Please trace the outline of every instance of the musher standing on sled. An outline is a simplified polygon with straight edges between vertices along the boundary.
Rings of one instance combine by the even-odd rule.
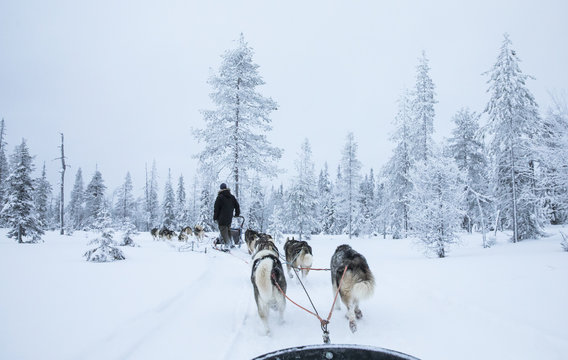
[[[213,219],[217,222],[220,233],[220,240],[222,239],[226,250],[232,248],[231,239],[229,232],[233,216],[233,210],[236,217],[240,216],[240,207],[238,202],[234,196],[230,192],[225,183],[222,183],[214,205],[214,215]]]

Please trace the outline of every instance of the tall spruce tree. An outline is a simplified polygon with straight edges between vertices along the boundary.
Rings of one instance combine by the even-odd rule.
[[[248,208],[248,215],[247,219],[249,227],[257,231],[264,232],[267,226],[267,206],[266,206],[264,190],[262,189],[260,179],[257,177],[256,179],[250,187],[250,200]]]
[[[51,184],[50,184],[47,179],[45,162],[42,169],[41,177],[35,180],[35,192],[34,196],[35,206],[37,213],[38,219],[40,222],[43,230],[47,230],[51,224],[51,220],[49,216],[49,200],[51,196],[52,188]]]
[[[2,209],[1,213],[10,229],[8,233],[8,237],[13,238],[19,243],[24,243],[24,238],[29,239],[27,242],[36,242],[40,241],[44,231],[33,200],[34,190],[34,185],[31,176],[34,169],[32,157],[24,139],[21,144],[16,147],[11,158],[11,172],[7,179],[7,184],[6,201]]]
[[[319,211],[319,224],[321,233],[326,234],[337,234],[336,219],[336,207],[332,184],[328,170],[328,165],[326,161],[323,168],[320,172],[318,183]]]
[[[190,210],[188,206],[184,179],[183,174],[179,176],[176,195],[175,206],[176,222],[180,228],[191,225]]]
[[[450,153],[455,160],[459,169],[464,172],[465,176],[464,182],[468,189],[465,201],[466,207],[466,211],[463,223],[464,226],[470,233],[474,224],[479,226],[486,225],[487,221],[483,219],[489,212],[489,201],[490,191],[488,177],[489,174],[487,170],[489,164],[486,158],[479,125],[479,119],[480,115],[466,108],[462,108],[456,113],[452,119],[455,125],[452,131],[452,135],[448,140],[448,148]]]
[[[432,136],[434,129],[433,123],[435,115],[434,104],[438,103],[435,98],[434,85],[429,73],[430,71],[429,63],[424,51],[417,67],[416,83],[414,91],[413,108],[413,120],[414,124],[413,129],[413,146],[412,153],[416,160],[423,161],[427,161],[428,157],[432,154],[434,143]]]
[[[162,219],[162,226],[168,229],[172,230],[177,228],[177,224],[175,212],[175,196],[172,185],[171,176],[171,172],[172,171],[168,170],[168,178],[165,185],[164,192],[164,199],[162,205],[163,214]]]
[[[340,214],[344,217],[346,225],[342,233],[347,233],[350,239],[354,233],[354,223],[357,213],[357,198],[359,186],[361,179],[361,164],[357,157],[357,153],[358,145],[355,140],[353,133],[348,133],[342,154],[341,163],[341,179],[338,185],[339,189],[340,198],[338,206],[341,210]]]
[[[67,213],[69,220],[67,223],[68,229],[77,230],[83,229],[85,220],[85,196],[82,172],[80,167],[76,173],[74,185],[70,195],[70,200],[68,206]]]
[[[159,215],[158,187],[157,178],[156,161],[153,161],[150,175],[148,176],[148,172],[146,168],[145,198],[145,209],[146,213],[147,231],[158,226],[160,222]]]
[[[123,228],[128,228],[130,223],[131,225],[135,219],[135,202],[133,192],[133,185],[131,177],[130,172],[127,172],[124,182],[118,190],[117,195],[117,199],[115,205],[115,221]]]
[[[106,216],[105,212],[108,212],[106,205],[104,196],[105,196],[106,185],[105,185],[100,171],[96,170],[85,191],[85,220],[86,228],[91,229],[96,229],[96,226],[102,222],[102,217]]]
[[[385,192],[386,196],[383,208],[383,212],[390,220],[393,238],[397,239],[407,237],[410,226],[408,196],[412,189],[412,185],[409,174],[415,163],[414,157],[412,154],[413,144],[412,99],[409,91],[405,90],[402,94],[398,102],[398,111],[394,121],[395,130],[390,139],[396,144],[392,156],[385,166],[383,171],[385,179]]]
[[[545,127],[547,134],[539,150],[543,156],[542,164],[544,179],[544,184],[543,189],[546,189],[543,195],[549,219],[552,224],[564,224],[568,219],[568,102],[567,98],[555,94],[552,98],[552,105],[548,108],[545,120]]]
[[[316,214],[317,206],[317,192],[314,165],[312,159],[312,152],[309,142],[306,138],[301,146],[301,150],[295,164],[296,170],[296,176],[290,189],[289,189],[287,205],[289,220],[289,226],[292,231],[299,234],[300,240],[303,237],[309,239],[311,235],[317,228]]]
[[[530,77],[522,73],[519,64],[519,59],[506,33],[496,63],[490,71],[489,89],[490,99],[485,111],[489,114],[487,128],[490,138],[489,150],[493,161],[493,182],[496,205],[504,219],[504,224],[513,231],[512,241],[516,242],[523,239],[536,237],[542,234],[543,219],[541,199],[536,193],[535,162],[538,156],[535,150],[535,137],[542,125],[538,110],[538,106],[533,96],[526,86],[526,82]]]
[[[265,135],[271,128],[270,113],[278,108],[276,102],[263,96],[257,91],[257,87],[266,84],[258,72],[258,65],[253,62],[253,50],[245,41],[241,33],[236,49],[227,50],[222,57],[222,63],[217,74],[211,77],[208,82],[214,88],[210,96],[217,109],[202,111],[206,125],[205,129],[195,131],[197,138],[206,142],[205,149],[196,156],[204,166],[213,169],[216,174],[227,168],[229,172],[228,177],[232,179],[236,197],[239,198],[241,185],[251,171],[269,177],[276,176],[276,167],[274,162],[281,157],[281,149],[271,146]]]

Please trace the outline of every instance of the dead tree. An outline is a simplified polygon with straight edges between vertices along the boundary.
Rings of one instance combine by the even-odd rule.
[[[64,147],[64,137],[63,133],[59,133],[61,134],[61,143],[60,147],[61,151],[61,157],[55,160],[61,160],[62,167],[60,173],[61,173],[60,190],[59,217],[60,215],[60,234],[63,235],[64,233],[64,177],[67,166],[65,162]]]

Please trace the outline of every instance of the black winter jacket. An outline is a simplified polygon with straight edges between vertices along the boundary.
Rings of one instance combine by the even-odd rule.
[[[238,202],[235,197],[231,194],[229,189],[224,189],[219,191],[219,192],[214,205],[214,215],[213,219],[218,222],[218,225],[225,226],[230,226],[232,221],[233,211],[235,216],[240,216],[240,207]]]

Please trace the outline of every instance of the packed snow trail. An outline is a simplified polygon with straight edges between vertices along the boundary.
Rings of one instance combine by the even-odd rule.
[[[103,264],[88,263],[82,257],[90,235],[79,232],[70,237],[48,232],[44,244],[22,245],[0,236],[0,282],[4,290],[0,299],[0,358],[4,359],[213,359],[245,360],[276,350],[304,345],[323,344],[319,320],[287,301],[283,324],[279,324],[277,314],[270,312],[271,336],[265,336],[257,311],[250,279],[250,257],[243,248],[226,253],[211,250],[207,253],[179,252],[165,242],[152,240],[149,234],[140,234],[134,239],[141,247],[124,249],[127,260]],[[310,242],[314,255],[314,267],[326,268],[337,245],[348,243],[365,256],[376,279],[376,291],[371,299],[360,304],[363,316],[354,335],[349,329],[344,307],[334,311],[328,327],[332,344],[360,344],[386,348],[410,354],[423,360],[478,359],[501,359],[532,360],[540,358],[563,360],[568,352],[568,337],[566,333],[568,288],[563,285],[568,274],[567,253],[561,251],[558,236],[510,245],[504,237],[491,249],[482,249],[478,235],[464,235],[464,243],[445,259],[425,258],[409,239],[397,240],[376,238],[352,239],[342,236],[314,236]],[[334,296],[328,271],[309,272],[305,285],[320,315],[327,315]],[[310,304],[297,280],[287,278],[287,296],[309,309]],[[41,334],[31,338],[20,334]]]

